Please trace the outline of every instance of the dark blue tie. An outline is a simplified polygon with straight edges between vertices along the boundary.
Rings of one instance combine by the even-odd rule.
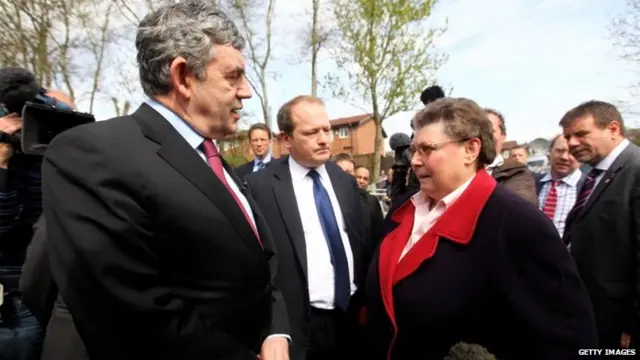
[[[350,282],[349,269],[346,255],[340,232],[333,209],[329,196],[320,179],[320,175],[313,169],[307,175],[313,179],[313,191],[317,210],[322,228],[329,248],[335,276],[334,285],[334,292],[335,306],[340,309],[346,312],[348,306],[350,294]]]
[[[256,160],[256,169],[257,167],[256,171],[259,170],[265,169],[266,165],[262,160],[258,160],[257,162]]]

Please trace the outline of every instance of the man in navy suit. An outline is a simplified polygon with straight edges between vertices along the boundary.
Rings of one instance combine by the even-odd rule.
[[[251,145],[252,152],[254,156],[253,160],[239,166],[235,169],[238,176],[243,180],[250,174],[266,167],[271,162],[272,158],[270,151],[270,147],[272,139],[272,133],[267,125],[263,123],[258,123],[251,126],[248,132],[248,135]]]
[[[591,299],[594,311],[599,338],[599,347],[609,349],[632,349],[638,337],[638,306],[640,299],[640,265],[638,261],[640,250],[640,148],[625,138],[625,126],[621,115],[614,105],[605,102],[593,100],[582,104],[569,111],[560,122],[571,153],[579,161],[591,166],[574,206],[567,219],[563,240],[570,245],[571,252]]]
[[[276,161],[264,170],[251,174],[248,178],[248,185],[272,232],[279,265],[275,284],[281,289],[289,315],[292,341],[291,360],[344,360],[356,358],[362,351],[358,340],[357,321],[361,305],[362,284],[371,255],[369,240],[369,221],[355,178],[330,161],[331,128],[322,99],[310,96],[299,96],[284,104],[278,113],[278,126],[290,155]]]

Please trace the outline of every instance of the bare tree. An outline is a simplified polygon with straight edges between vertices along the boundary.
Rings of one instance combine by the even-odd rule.
[[[94,66],[90,68],[87,75],[92,81],[90,89],[88,89],[89,105],[89,112],[92,113],[98,95],[101,90],[107,91],[101,87],[103,78],[105,65],[109,65],[106,60],[106,55],[109,44],[115,41],[114,37],[115,33],[111,27],[111,18],[114,14],[114,2],[109,2],[104,6],[97,1],[88,7],[88,11],[86,11],[80,19],[86,34],[82,42],[86,51],[94,60]],[[92,24],[95,24],[97,19],[93,16],[97,13],[102,13],[104,17],[98,22],[99,26],[92,30]]]
[[[309,30],[304,33],[304,51],[310,55],[311,79],[311,94],[317,97],[318,87],[317,65],[319,60],[320,51],[329,40],[332,33],[326,22],[321,21],[321,5],[320,0],[312,0],[311,21]]]
[[[101,86],[105,79],[105,68],[111,64],[107,61],[109,48],[117,39],[111,21],[115,7],[111,0],[0,0],[0,14],[5,20],[0,25],[0,66],[19,66],[32,71],[45,88],[55,87],[68,93],[74,102],[81,100],[88,100],[89,110],[93,111],[99,94],[114,93],[119,91],[112,86]]]
[[[247,57],[249,61],[249,71],[247,74],[247,78],[255,93],[261,101],[262,112],[263,121],[273,130],[270,107],[267,87],[267,80],[272,75],[268,70],[269,61],[272,57],[272,45],[271,41],[272,33],[272,23],[275,4],[275,0],[226,0],[222,5],[237,22],[244,36],[247,43]],[[263,27],[256,25],[262,17],[264,18]]]
[[[640,71],[640,0],[627,0],[625,9],[622,13],[613,18],[610,28],[610,34],[616,48],[621,58],[635,68],[636,72]],[[630,85],[632,100],[626,104],[622,103],[623,107],[631,107],[638,104],[640,97],[640,80],[637,75],[636,78]]]

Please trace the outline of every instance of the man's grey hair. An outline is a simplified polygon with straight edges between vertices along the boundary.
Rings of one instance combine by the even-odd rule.
[[[172,89],[170,70],[171,62],[178,57],[182,57],[186,60],[188,69],[199,79],[203,80],[206,76],[206,67],[215,55],[213,49],[213,45],[229,45],[239,50],[244,48],[245,42],[236,26],[230,18],[210,1],[204,0],[184,0],[178,3],[165,5],[150,13],[140,22],[135,42],[141,85],[145,94],[149,96],[169,93]]]

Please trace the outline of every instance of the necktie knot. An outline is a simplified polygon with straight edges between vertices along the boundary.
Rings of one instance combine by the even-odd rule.
[[[320,177],[319,173],[315,170],[310,170],[307,175],[315,181],[319,180],[320,178]]]
[[[605,171],[603,169],[593,168],[592,168],[588,174],[588,177],[595,179],[597,177],[602,173]]]
[[[213,141],[209,139],[205,139],[202,144],[203,152],[208,159],[209,159],[213,157],[219,156],[219,153],[217,148],[213,142]]]

